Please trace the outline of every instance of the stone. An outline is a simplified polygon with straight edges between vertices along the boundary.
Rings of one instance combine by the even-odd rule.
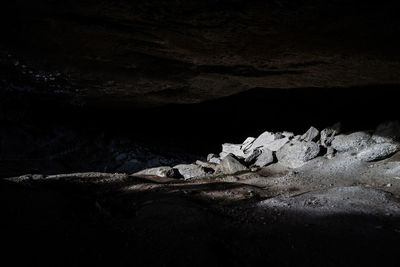
[[[257,149],[254,149],[252,153],[245,159],[245,162],[249,164],[253,163],[262,152],[263,151],[259,148],[255,148]]]
[[[330,146],[335,137],[336,131],[330,128],[326,128],[322,130],[320,134],[320,144],[325,147],[326,147]]]
[[[208,162],[204,162],[199,160],[198,159],[195,163],[200,166],[206,169],[210,169],[214,171],[218,168],[218,165],[214,163]]]
[[[301,137],[301,135],[297,135],[295,136],[294,136],[292,140],[296,141],[300,141]]]
[[[219,164],[220,164],[221,160],[219,157],[213,157],[215,158],[211,158],[209,161],[210,163]]]
[[[333,148],[339,152],[354,151],[358,151],[365,147],[369,144],[371,143],[371,135],[365,132],[357,132],[347,135],[339,135],[335,137],[331,144]]]
[[[158,167],[146,169],[135,173],[135,175],[149,175],[162,177],[175,178],[180,178],[181,176],[178,170],[168,166],[160,166],[162,167]]]
[[[220,153],[220,157],[223,158],[229,154],[232,154],[238,157],[244,158],[245,156],[244,152],[241,149],[242,144],[234,144],[226,143],[222,145],[222,152]]]
[[[332,159],[334,157],[336,152],[335,149],[331,148],[333,147],[328,147],[327,149],[326,156],[328,159]]]
[[[357,158],[367,162],[379,160],[384,159],[395,153],[400,150],[400,144],[396,143],[377,143],[368,146],[357,154]]]
[[[206,169],[198,165],[194,164],[182,164],[174,166],[174,168],[178,169],[179,172],[185,180],[194,178],[201,177],[209,176],[211,173]]]
[[[265,148],[271,151],[277,151],[282,147],[288,142],[289,142],[289,138],[287,137],[286,137],[279,139],[275,140],[270,143],[265,145],[264,148]]]
[[[268,149],[264,148],[262,149],[262,153],[258,156],[256,161],[255,161],[254,165],[260,167],[264,167],[274,162],[274,156],[272,151]]]
[[[301,136],[300,140],[308,142],[313,141],[319,136],[319,131],[314,127],[310,127],[310,128],[306,133]]]
[[[294,137],[294,133],[293,132],[289,132],[286,131],[282,132],[282,135],[285,137],[289,138],[289,139]]]
[[[240,172],[247,171],[248,169],[232,154],[228,154],[226,157],[221,160],[221,164],[220,165],[221,171],[225,173],[226,174],[232,174]]]
[[[372,138],[376,143],[380,143],[391,142],[398,140],[400,136],[400,123],[397,121],[389,121],[379,125],[373,134]]]
[[[218,158],[218,155],[214,154],[215,153],[211,153],[207,155],[207,161],[210,162],[210,160],[214,158]]]
[[[276,155],[279,163],[285,166],[292,168],[296,168],[300,167],[310,160],[318,156],[320,149],[319,145],[314,142],[294,141],[292,140],[291,142],[284,145],[281,149],[276,152]]]
[[[248,137],[242,144],[240,148],[243,152],[244,151],[245,154],[246,152],[247,150],[248,152],[249,147],[250,149],[255,139],[254,137]]]
[[[263,133],[258,137],[254,141],[251,147],[251,151],[252,150],[256,148],[262,147],[276,140],[275,134],[267,131]]]

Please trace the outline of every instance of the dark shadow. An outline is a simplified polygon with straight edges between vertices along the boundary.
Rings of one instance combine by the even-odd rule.
[[[99,188],[95,190],[76,190],[87,185],[70,180],[71,186],[60,185],[38,181],[25,185],[1,182],[0,192],[3,217],[2,222],[3,260],[12,259],[12,263],[28,266],[83,266],[89,264],[104,266],[124,266],[128,265],[141,266],[177,266],[190,264],[194,266],[210,265],[215,266],[253,266],[258,264],[288,266],[298,265],[317,266],[347,266],[358,264],[370,266],[389,263],[397,258],[398,233],[394,232],[399,224],[399,217],[378,217],[356,214],[338,214],[321,218],[294,212],[287,217],[278,215],[272,210],[267,210],[263,213],[256,213],[252,205],[261,199],[254,197],[221,205],[222,200],[188,192],[198,192],[229,189],[242,186],[222,183],[201,185],[181,184],[178,191],[174,186],[137,192],[103,191]]]

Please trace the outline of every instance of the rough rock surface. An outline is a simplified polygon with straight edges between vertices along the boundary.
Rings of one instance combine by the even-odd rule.
[[[274,162],[274,156],[272,151],[268,149],[264,148],[261,149],[261,154],[258,156],[256,161],[255,161],[254,165],[260,167],[264,167]]]
[[[158,167],[147,169],[145,169],[134,174],[137,175],[153,175],[161,177],[178,178],[179,178],[179,172],[177,169],[169,167],[170,166],[160,166],[162,167]]]
[[[251,150],[262,147],[276,140],[276,136],[274,133],[267,131],[263,133],[255,139],[250,148]]]
[[[357,156],[360,159],[366,161],[373,161],[382,159],[386,158],[391,155],[400,150],[400,143],[376,143],[378,144],[373,144],[367,147],[358,153]]]
[[[306,133],[301,136],[300,140],[308,142],[312,141],[316,141],[315,140],[319,135],[319,130],[314,127],[310,127],[310,128]]]
[[[179,173],[185,178],[183,179],[188,179],[200,177],[204,177],[208,175],[209,173],[202,167],[198,165],[194,164],[182,164],[174,166],[175,169],[178,169]]]
[[[357,132],[346,135],[340,135],[336,136],[332,142],[332,147],[336,150],[340,152],[351,151],[359,151],[370,143],[371,135],[365,132]]]
[[[224,158],[225,157],[229,154],[232,154],[238,157],[244,157],[245,155],[243,151],[242,149],[241,151],[241,144],[234,144],[226,143],[222,145],[222,151],[220,154],[220,158]]]
[[[335,137],[336,131],[334,129],[328,128],[326,128],[322,130],[320,134],[320,143],[325,147],[330,146]]]
[[[233,174],[245,171],[249,170],[242,164],[242,163],[231,154],[228,155],[222,159],[220,166],[222,171],[223,172],[227,174]]]
[[[319,145],[314,142],[292,141],[291,142],[282,147],[279,151],[276,152],[277,159],[280,164],[293,168],[297,168],[302,166],[308,161],[318,156],[320,150]]]
[[[263,152],[262,149],[258,148],[257,148],[253,150],[251,154],[245,158],[245,162],[249,164],[253,163],[262,153]]]
[[[273,141],[269,143],[264,145],[263,148],[265,148],[271,151],[277,151],[281,148],[287,143],[289,142],[289,138],[288,137],[284,137]]]

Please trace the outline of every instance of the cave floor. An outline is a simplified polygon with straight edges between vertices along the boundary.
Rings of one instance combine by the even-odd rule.
[[[250,266],[261,264],[328,266],[359,264],[370,265],[386,263],[396,258],[397,242],[400,237],[400,181],[395,172],[400,167],[400,152],[388,159],[371,163],[363,163],[351,159],[351,155],[338,155],[332,159],[318,158],[295,170],[289,170],[275,164],[257,171],[213,178],[185,180],[123,174],[85,173],[50,175],[26,175],[2,180],[1,190],[2,220],[2,240],[6,245],[3,251],[5,258],[10,258],[15,264],[60,266],[103,265],[189,265],[198,266],[211,265]]]

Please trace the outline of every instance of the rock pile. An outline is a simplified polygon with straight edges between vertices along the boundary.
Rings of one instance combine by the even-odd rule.
[[[226,143],[222,145],[222,150],[218,155],[210,153],[207,157],[207,162],[199,161],[192,164],[182,164],[172,167],[161,167],[144,170],[136,174],[145,175],[153,175],[174,178],[180,178],[189,179],[199,177],[211,177],[221,175],[227,175],[256,170],[267,166],[271,164],[276,163],[288,168],[298,168],[315,158],[319,156],[323,156],[328,160],[334,157],[336,153],[345,153],[350,157],[355,157],[359,160],[369,162],[384,159],[400,150],[400,144],[398,141],[400,137],[400,126],[399,122],[388,122],[378,126],[375,131],[364,131],[345,134],[340,134],[340,125],[338,124],[320,131],[312,126],[307,132],[302,135],[295,135],[290,132],[281,132],[275,133],[267,131],[256,138],[252,137],[246,138],[243,143],[239,144]]]

